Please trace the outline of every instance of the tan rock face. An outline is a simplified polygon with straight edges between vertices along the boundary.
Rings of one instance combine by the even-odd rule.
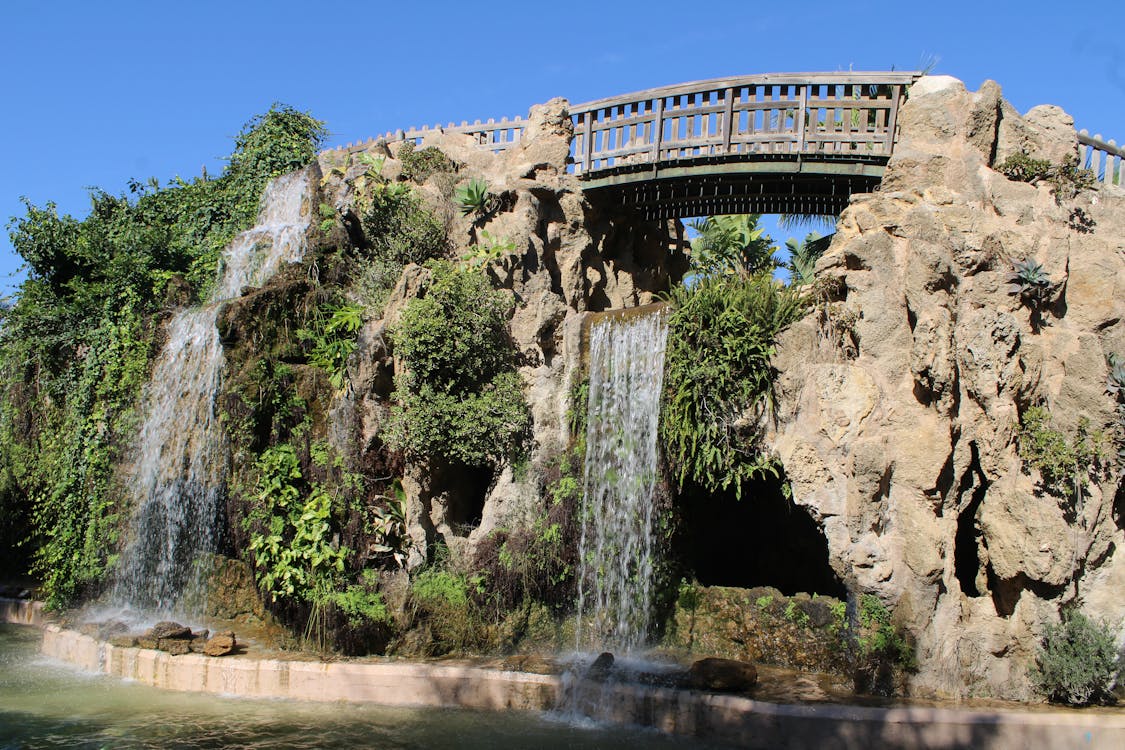
[[[831,564],[852,592],[878,594],[916,639],[919,669],[912,686],[921,692],[1031,698],[1027,671],[1044,628],[1071,602],[1124,628],[1125,535],[1113,504],[1121,469],[1111,464],[1093,474],[1077,503],[1069,493],[1047,492],[1037,471],[1025,466],[1017,451],[1019,416],[1029,405],[1046,404],[1058,428],[1072,436],[1081,417],[1095,429],[1113,429],[1113,401],[1104,392],[1107,354],[1125,350],[1125,191],[1103,187],[1056,200],[1050,186],[1012,182],[991,168],[1016,151],[1062,163],[1077,153],[1072,119],[1056,107],[1037,107],[1021,118],[990,81],[974,94],[953,79],[922,80],[902,109],[900,140],[879,192],[855,197],[839,221],[837,234],[817,273],[842,280],[845,306],[856,312],[846,347],[824,327],[825,315],[811,315],[785,333],[776,360],[780,373],[778,423],[768,438],[791,479],[795,499],[821,522],[829,542]],[[1028,257],[1043,263],[1057,294],[1040,321],[1006,289],[1013,262]]]

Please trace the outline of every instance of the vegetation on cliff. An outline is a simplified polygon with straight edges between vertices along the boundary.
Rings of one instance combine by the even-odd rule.
[[[277,106],[248,122],[238,136],[228,169],[217,179],[172,180],[169,184],[130,182],[128,195],[93,191],[90,215],[82,220],[59,214],[53,203],[40,207],[26,201],[27,213],[8,225],[14,248],[26,262],[29,275],[14,306],[5,312],[0,342],[0,374],[4,398],[0,413],[0,516],[6,517],[4,549],[21,542],[52,606],[62,605],[102,582],[126,510],[114,475],[135,434],[137,402],[156,348],[158,325],[165,308],[206,297],[220,251],[238,231],[252,224],[263,187],[269,179],[303,166],[313,158],[325,130],[320,122],[288,107]]]

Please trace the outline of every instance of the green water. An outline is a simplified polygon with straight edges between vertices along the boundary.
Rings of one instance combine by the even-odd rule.
[[[84,673],[42,657],[36,652],[41,634],[36,629],[0,624],[0,750],[43,748],[149,748],[193,750],[207,748],[377,748],[384,750],[439,748],[657,748],[695,750],[706,746],[696,742],[667,737],[650,730],[593,728],[531,714],[479,712],[425,708],[405,709],[370,706],[254,700],[168,691]]]

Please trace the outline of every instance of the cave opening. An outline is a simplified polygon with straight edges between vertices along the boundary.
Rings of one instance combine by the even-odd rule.
[[[847,590],[830,566],[827,540],[819,526],[806,509],[794,504],[784,491],[786,479],[782,476],[754,479],[744,485],[741,500],[732,492],[710,493],[697,486],[687,486],[680,492],[681,522],[676,547],[684,565],[701,585],[741,587],[772,586],[788,596],[802,592],[846,599]]]
[[[970,443],[971,461],[962,477],[958,487],[958,499],[969,496],[969,501],[958,515],[954,549],[954,572],[963,593],[970,597],[978,597],[986,593],[987,586],[982,586],[980,549],[983,542],[978,516],[980,507],[989,485],[980,465],[978,449],[975,443]]]
[[[483,466],[460,466],[451,471],[449,475],[451,479],[447,492],[446,520],[457,535],[464,536],[479,526],[482,520],[486,497],[493,484],[495,472],[491,465]]]

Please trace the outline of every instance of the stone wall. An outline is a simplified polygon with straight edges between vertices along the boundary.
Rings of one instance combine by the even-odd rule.
[[[816,273],[829,292],[816,311],[784,334],[776,364],[780,371],[778,414],[767,442],[782,460],[797,502],[809,510],[826,532],[832,566],[853,593],[876,593],[916,639],[919,668],[912,685],[918,693],[1032,698],[1027,671],[1046,625],[1058,621],[1061,607],[1076,605],[1122,629],[1125,618],[1125,562],[1119,467],[1110,459],[1092,473],[1077,502],[1068,491],[1052,490],[1017,454],[1019,418],[1030,405],[1045,404],[1059,429],[1072,437],[1085,416],[1093,429],[1112,431],[1114,400],[1105,393],[1107,354],[1125,352],[1125,192],[1111,186],[1079,191],[1009,180],[995,168],[1017,151],[1058,164],[1078,158],[1072,119],[1056,107],[1036,107],[1022,117],[1001,98],[999,85],[987,81],[976,94],[948,77],[926,77],[914,86],[900,116],[901,136],[878,193],[854,196]],[[1040,319],[1006,288],[1014,263],[1028,257],[1042,263],[1052,280],[1053,300]]]

